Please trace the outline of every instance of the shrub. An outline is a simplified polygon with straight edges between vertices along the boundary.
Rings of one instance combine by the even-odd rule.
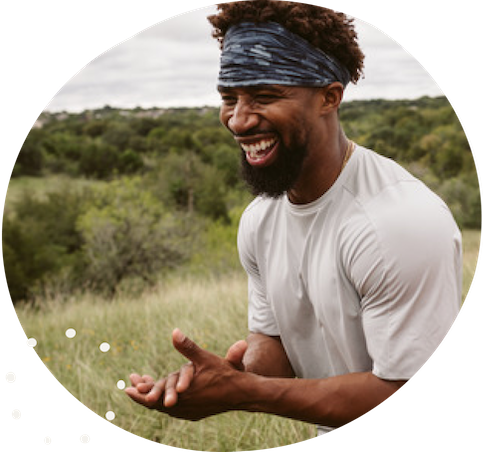
[[[41,174],[44,164],[44,156],[41,144],[41,140],[43,136],[42,130],[37,129],[33,129],[27,137],[17,158],[12,175],[14,177],[26,175],[31,176],[37,176]]]
[[[198,155],[190,152],[186,152],[182,154],[171,153],[159,160],[159,167],[151,182],[154,191],[169,207],[192,214],[197,213],[211,219],[229,221],[226,203],[226,187],[224,183],[224,174],[216,168],[203,163]]]
[[[481,211],[480,192],[476,175],[469,177],[454,177],[443,182],[441,186],[437,189],[437,193],[445,200],[453,214],[460,228],[464,228],[477,229],[481,228]]]
[[[32,194],[24,193],[16,202],[9,217],[4,216],[2,237],[5,272],[10,294],[14,303],[32,297],[51,279],[55,279],[60,272],[74,273],[78,272],[81,265],[81,256],[77,253],[81,250],[82,239],[76,228],[76,221],[85,204],[87,193],[71,189],[66,185],[62,191],[47,193],[44,199],[37,199]]]
[[[127,278],[138,277],[149,283],[153,283],[160,272],[176,267],[188,257],[191,251],[193,221],[188,223],[186,217],[168,212],[162,203],[143,187],[140,178],[128,179],[124,178],[94,189],[92,205],[78,218],[77,228],[83,239],[83,252],[88,265],[86,271],[86,279],[93,288],[113,294],[120,283]]]
[[[120,151],[114,146],[103,142],[99,140],[91,140],[86,146],[80,158],[79,165],[79,169],[82,174],[88,177],[93,177],[99,179],[106,179],[117,173],[134,173],[143,167],[143,162],[141,157],[136,153],[131,150]]]

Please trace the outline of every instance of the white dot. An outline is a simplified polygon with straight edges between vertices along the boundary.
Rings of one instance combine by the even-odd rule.
[[[119,380],[117,383],[117,387],[121,390],[123,390],[126,386],[125,382],[123,380]]]
[[[5,381],[9,386],[13,386],[18,380],[18,374],[13,369],[9,369],[3,374],[3,378]]]
[[[54,437],[51,435],[48,434],[41,437],[43,438],[40,440],[43,446],[48,447],[52,446],[53,443],[54,445]]]
[[[37,340],[34,338],[29,338],[27,342],[27,344],[31,347],[35,347],[37,344]]]
[[[67,338],[71,338],[75,337],[76,333],[76,330],[72,328],[70,328],[66,330],[65,334]]]
[[[105,343],[100,344],[99,349],[103,352],[105,352],[109,351],[110,347],[110,346],[107,342],[103,342]]]
[[[108,411],[105,416],[107,420],[112,421],[115,417],[115,413],[112,411]]]
[[[23,411],[17,406],[13,408],[12,408],[8,414],[14,423],[15,422],[19,422],[22,420],[23,416]]]
[[[86,432],[82,432],[77,435],[77,442],[82,446],[88,446],[91,442],[92,444],[93,439],[91,434]]]

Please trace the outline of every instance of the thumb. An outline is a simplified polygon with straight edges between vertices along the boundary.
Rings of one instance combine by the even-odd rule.
[[[225,359],[231,363],[236,369],[240,370],[244,370],[244,366],[242,361],[248,346],[247,341],[241,340],[231,345],[226,354]]]
[[[173,346],[184,356],[194,364],[198,363],[203,360],[207,352],[199,347],[197,344],[187,337],[177,328],[172,333]]]

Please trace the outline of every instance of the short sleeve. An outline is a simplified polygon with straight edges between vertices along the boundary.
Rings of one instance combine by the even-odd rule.
[[[426,189],[422,190],[419,183],[405,183],[402,191],[399,183],[388,188],[363,209],[358,221],[351,225],[351,244],[346,248],[344,257],[349,278],[359,295],[362,323],[369,354],[373,362],[373,373],[384,380],[409,379],[425,363],[441,342],[451,326],[458,313],[461,300],[461,235],[446,205],[435,195]]]
[[[272,336],[276,336],[280,335],[278,325],[271,306],[266,294],[266,288],[264,278],[258,260],[256,249],[256,241],[257,239],[256,228],[254,224],[255,218],[252,216],[255,214],[249,206],[242,216],[238,232],[238,249],[240,261],[248,276],[248,323],[249,331],[256,333],[260,333]]]

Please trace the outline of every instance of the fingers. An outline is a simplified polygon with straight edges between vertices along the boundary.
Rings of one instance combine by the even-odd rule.
[[[130,379],[132,386],[136,388],[140,393],[147,393],[150,391],[154,384],[154,380],[151,376],[147,375],[143,375],[142,377],[137,374],[131,374]]]
[[[138,403],[146,406],[145,400],[145,396],[144,394],[140,394],[135,387],[129,387],[125,389],[125,393],[132,399]]]
[[[146,384],[147,383],[154,384],[155,381],[154,378],[149,375],[143,375],[142,378]]]
[[[155,382],[153,378],[151,376],[147,375],[143,375],[142,379],[144,381],[137,383],[136,388],[139,392],[145,394],[149,392],[152,388]]]
[[[153,378],[148,375],[141,376],[133,373],[130,377],[132,386],[124,391],[135,401],[147,407],[160,410],[163,406],[167,408],[172,407],[178,403],[178,394],[185,392],[191,386],[195,376],[195,368],[200,369],[204,366],[212,364],[217,360],[224,361],[220,358],[202,349],[194,342],[183,334],[179,329],[175,329],[172,334],[173,344],[176,349],[190,361],[190,362],[182,366],[180,370],[171,374],[167,377],[155,382]],[[243,341],[239,341],[230,348],[227,354],[230,358],[229,361],[234,367],[239,368],[242,366],[241,361],[248,345]]]
[[[151,376],[147,375],[140,376],[137,374],[132,374],[130,377],[132,387],[126,388],[124,392],[135,401],[147,407],[152,408],[158,403],[165,389],[166,379],[162,379],[155,382]]]
[[[154,385],[154,383],[139,383],[136,387],[136,388],[140,393],[145,394],[149,393],[152,389]]]
[[[140,383],[144,383],[144,378],[137,374],[131,374],[130,377],[131,384],[134,388],[135,387]]]
[[[187,390],[191,383],[193,379],[194,375],[194,365],[190,362],[181,367],[178,380],[175,388],[178,393],[181,393]]]
[[[200,348],[197,344],[187,337],[177,328],[172,333],[173,344],[176,349],[184,356],[190,361],[196,364],[202,361],[205,356],[206,356],[207,352]]]
[[[164,390],[164,407],[172,407],[177,403],[178,399],[178,394],[176,390],[176,385],[178,381],[179,376],[179,372],[177,372],[169,375],[166,380],[166,384]]]
[[[131,374],[130,379],[133,387],[125,389],[126,394],[130,396],[135,401],[147,407],[152,408],[161,404],[167,407],[173,407],[178,401],[178,393],[185,391],[190,385],[194,375],[194,365],[190,362],[181,367],[180,371],[172,373],[168,377],[155,381],[151,376],[147,375],[140,376],[137,374]]]

